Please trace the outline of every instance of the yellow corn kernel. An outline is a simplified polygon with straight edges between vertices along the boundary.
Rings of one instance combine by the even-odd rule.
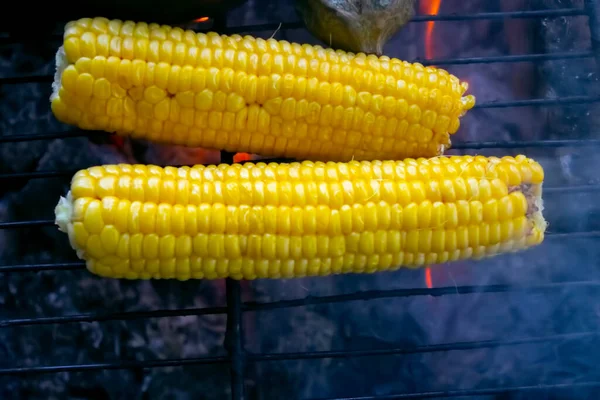
[[[464,95],[469,86],[441,69],[403,62],[399,60],[323,49],[319,46],[292,44],[282,41],[196,33],[166,26],[96,18],[73,21],[66,26],[63,45],[57,57],[57,79],[51,105],[57,119],[86,129],[107,130],[161,142],[258,153],[268,156],[280,156],[338,161],[381,159],[440,156],[450,145],[449,137],[459,129],[460,119],[476,103],[472,95]],[[176,98],[179,106],[207,112],[213,116],[208,126],[200,126],[190,134],[171,134],[173,129],[163,127],[166,103],[151,112],[139,103],[158,104],[167,96]],[[115,107],[107,107],[104,115],[77,106],[90,97],[110,101],[110,97],[126,97],[138,112],[128,115],[127,123],[107,113]],[[238,113],[249,110],[234,121],[218,112]],[[505,172],[514,184],[517,171],[508,166]],[[300,137],[303,128],[316,134]],[[330,130],[337,133],[332,139],[329,134]]]
[[[91,271],[107,277],[136,279],[141,276],[178,279],[231,277],[237,279],[293,277],[351,272],[371,272],[395,269],[401,265],[416,267],[429,263],[484,257],[537,245],[543,240],[546,223],[542,215],[541,187],[544,172],[539,163],[522,156],[511,158],[457,156],[398,161],[305,162],[286,164],[247,163],[243,165],[197,166],[180,168],[122,164],[94,167],[80,171],[73,178],[70,191],[56,206],[56,223],[68,236],[79,257],[87,261]]]

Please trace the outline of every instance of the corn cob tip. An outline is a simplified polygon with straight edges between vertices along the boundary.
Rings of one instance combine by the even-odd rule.
[[[68,233],[68,227],[71,222],[73,209],[72,204],[72,196],[70,190],[66,197],[61,196],[57,205],[55,208],[55,223],[58,227],[61,232]]]
[[[62,86],[62,78],[64,70],[68,67],[69,63],[63,45],[58,50],[55,57],[55,70],[54,79],[52,83],[52,92],[50,98],[51,108],[54,115],[60,122],[67,123],[72,123],[73,121],[68,118],[69,112],[65,104],[61,101],[59,93]]]
[[[55,59],[55,70],[54,79],[52,85],[52,92],[50,98],[51,103],[58,96],[61,85],[62,75],[64,71],[68,66],[68,62],[65,51],[63,46],[60,46],[56,54]]]
[[[543,240],[543,235],[547,229],[548,223],[543,216],[544,204],[542,196],[542,183],[537,186],[530,189],[525,189],[526,197],[529,207],[530,211],[528,217],[532,220],[533,229],[539,231]]]
[[[73,226],[74,208],[74,199],[70,190],[65,197],[61,196],[57,205],[55,208],[55,223],[58,227],[59,231],[66,233],[68,236],[69,242],[71,246],[76,252],[78,259],[85,260],[85,252],[77,246],[76,237],[76,233]]]

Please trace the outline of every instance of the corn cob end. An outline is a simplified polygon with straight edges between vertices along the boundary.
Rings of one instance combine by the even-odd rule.
[[[547,228],[548,224],[543,215],[544,206],[542,196],[542,183],[538,185],[525,185],[520,189],[525,195],[528,207],[526,215],[531,222],[532,227],[529,233],[529,240],[531,241],[530,245],[538,245],[543,241],[545,232]]]
[[[76,236],[73,225],[73,211],[74,213],[73,198],[70,190],[65,197],[61,196],[57,205],[55,208],[55,223],[58,227],[59,231],[66,233],[68,236],[71,247],[76,251],[78,258],[85,260],[85,252],[77,246]]]
[[[73,118],[69,118],[69,108],[60,97],[60,90],[62,86],[62,81],[63,73],[69,64],[63,45],[58,50],[55,57],[55,70],[54,79],[52,85],[52,92],[50,98],[52,112],[59,121],[68,124],[73,124],[77,122]]]
[[[72,196],[70,190],[66,197],[60,196],[59,202],[55,208],[55,223],[58,227],[61,232],[68,233],[68,227],[70,223],[72,215]]]

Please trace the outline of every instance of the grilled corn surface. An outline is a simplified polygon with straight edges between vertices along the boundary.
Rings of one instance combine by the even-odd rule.
[[[56,222],[62,231],[67,232],[71,244],[93,273],[112,278],[175,278],[179,279],[232,277],[236,279],[281,278],[393,270],[403,266],[414,267],[463,259],[475,259],[526,248],[542,242],[546,225],[542,213],[541,191],[544,174],[540,165],[524,156],[497,158],[460,156],[413,160],[336,163],[308,162],[286,164],[260,163],[175,168],[139,165],[105,165],[82,170],[75,174],[68,195],[56,206]]]
[[[85,18],[66,24],[63,45],[57,55],[57,70],[51,102],[54,115],[61,121],[86,129],[113,132],[153,141],[301,159],[343,161],[439,156],[450,144],[450,135],[458,130],[460,117],[475,104],[473,95],[463,96],[469,85],[444,70],[373,55],[355,54],[314,46],[244,36],[197,33],[167,26],[97,18]]]

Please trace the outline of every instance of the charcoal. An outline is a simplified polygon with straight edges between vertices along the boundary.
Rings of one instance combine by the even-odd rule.
[[[567,60],[560,60],[542,65],[540,69],[545,81],[542,94],[548,97],[577,96],[596,96],[600,89],[600,84],[597,65],[594,58],[587,58],[574,62]],[[590,49],[590,31],[587,17],[582,16],[575,18],[559,18],[545,19],[540,22],[540,35],[543,45],[542,51],[550,53],[555,52],[566,52],[576,49]],[[586,138],[598,138],[598,128],[600,121],[598,114],[600,109],[597,103],[589,105],[555,108],[551,110],[548,116],[548,122],[557,128],[551,133],[554,137],[563,139]],[[550,0],[538,0],[536,5],[541,8],[558,8],[583,7],[583,0],[565,0],[558,2]]]

